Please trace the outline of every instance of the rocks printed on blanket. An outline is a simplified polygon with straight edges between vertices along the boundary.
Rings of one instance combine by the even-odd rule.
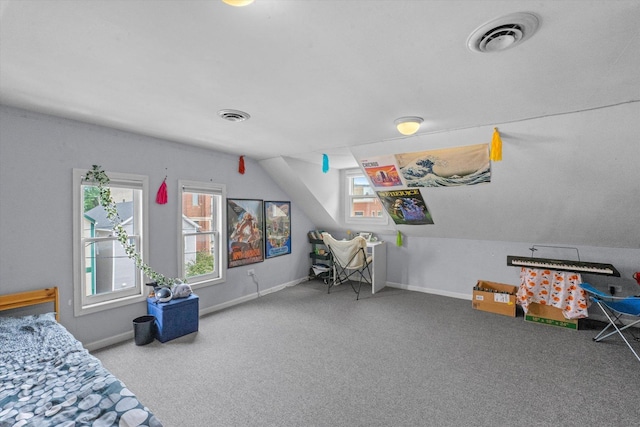
[[[136,397],[124,384],[103,367],[99,360],[88,353],[70,333],[51,316],[39,315],[20,318],[0,318],[0,410],[0,427],[36,425],[45,427],[86,425],[101,426],[137,426],[162,427],[161,423]]]

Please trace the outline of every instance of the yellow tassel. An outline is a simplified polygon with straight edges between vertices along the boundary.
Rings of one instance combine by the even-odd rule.
[[[502,161],[502,143],[500,135],[497,128],[494,128],[490,152],[490,159],[493,161]]]

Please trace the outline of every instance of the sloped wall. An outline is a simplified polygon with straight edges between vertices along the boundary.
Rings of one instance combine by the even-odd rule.
[[[506,255],[531,256],[529,249],[532,245],[576,247],[583,261],[611,263],[621,272],[621,278],[585,274],[582,279],[605,289],[610,284],[621,285],[627,294],[637,294],[639,289],[630,275],[640,270],[640,180],[638,165],[640,158],[640,104],[636,103],[585,112],[498,125],[503,139],[503,161],[492,164],[492,183],[465,187],[423,188],[422,193],[435,221],[434,225],[408,226],[367,226],[365,231],[372,231],[388,244],[387,279],[392,285],[408,289],[470,299],[472,285],[479,279],[515,284],[519,284],[519,268],[506,266]],[[277,163],[291,175],[300,174],[304,177],[293,185],[293,179],[277,180],[294,201],[305,200],[304,205],[318,227],[344,238],[346,229],[354,229],[343,222],[339,179],[333,192],[319,192],[313,185],[321,181],[318,165],[308,164],[302,168],[287,158]],[[492,126],[478,128],[411,137],[402,140],[361,145],[352,149],[355,159],[365,159],[374,156],[491,142]],[[576,250],[544,248],[534,256],[576,260]],[[405,236],[401,248],[395,245],[397,229]],[[340,205],[336,214],[325,207],[332,206]],[[273,176],[274,168],[267,168],[267,172]]]
[[[421,192],[436,224],[415,226],[390,224],[384,227],[368,226],[370,230],[381,233],[399,230],[408,236],[539,243],[562,245],[580,245],[619,248],[640,248],[640,178],[638,164],[640,157],[640,103],[631,103],[607,108],[498,125],[503,141],[503,162],[493,162],[491,183],[456,187],[422,188]],[[343,221],[341,187],[341,176],[334,170],[322,175],[319,166],[289,158],[275,158],[260,162],[266,171],[295,199],[300,201],[307,213],[319,227],[329,229],[349,228]],[[351,148],[355,159],[367,159],[375,156],[470,145],[490,142],[493,126],[432,134],[424,134],[399,140],[361,145]]]
[[[258,162],[275,182],[296,200],[297,204],[314,223],[320,227],[334,224],[340,220],[339,205],[340,171],[330,169],[327,173],[323,173],[320,166],[288,157],[277,157]]]
[[[459,187],[422,188],[422,194],[434,220],[434,225],[397,227],[404,233],[413,236],[585,245],[618,248],[640,248],[640,178],[638,164],[640,157],[640,102],[608,108],[497,125],[503,139],[503,162],[493,162],[491,183]],[[491,142],[492,126],[405,138],[399,143],[378,143],[354,147],[352,151],[356,159],[365,159],[373,156],[477,144]]]

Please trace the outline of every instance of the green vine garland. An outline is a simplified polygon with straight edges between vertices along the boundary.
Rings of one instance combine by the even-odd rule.
[[[86,173],[85,180],[95,184],[99,191],[99,203],[104,209],[108,219],[113,223],[113,230],[118,240],[123,247],[127,256],[135,262],[136,267],[140,269],[145,275],[159,286],[167,286],[171,287],[173,283],[183,282],[183,280],[169,278],[155,271],[147,264],[143,260],[140,254],[132,243],[130,243],[128,234],[121,224],[122,220],[118,213],[116,203],[112,198],[110,189],[108,186],[110,179],[100,166],[94,164],[91,169]]]

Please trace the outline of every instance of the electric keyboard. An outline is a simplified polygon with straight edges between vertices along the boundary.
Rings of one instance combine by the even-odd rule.
[[[565,271],[582,272],[592,274],[604,275],[620,277],[620,274],[613,265],[609,264],[577,261],[527,257],[513,256],[507,256],[507,265],[512,266],[558,270]]]

